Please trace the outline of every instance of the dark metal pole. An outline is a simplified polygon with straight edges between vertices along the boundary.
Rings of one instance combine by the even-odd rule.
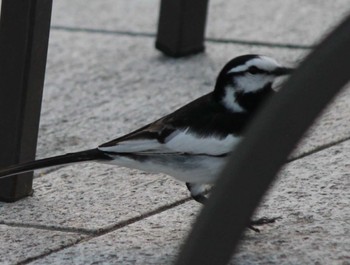
[[[0,167],[34,159],[35,156],[43,86],[45,71],[49,32],[51,14],[52,0],[2,0],[0,27],[0,151]],[[0,200],[11,202],[28,195],[32,192],[32,172],[22,175],[0,180]]]
[[[156,48],[158,49],[167,55],[174,57],[179,57],[202,52],[204,49],[204,37],[206,20],[208,4],[208,0],[178,0],[174,1],[170,0],[162,0],[160,10],[156,43]]]
[[[248,130],[246,139],[242,141],[228,161],[227,165],[219,179],[210,199],[199,216],[182,250],[176,263],[178,265],[222,265],[228,263],[254,211],[273,180],[278,171],[285,162],[288,156],[307,129],[330,101],[350,79],[350,16],[315,49],[300,66],[290,79],[281,92],[274,96],[254,121]]]

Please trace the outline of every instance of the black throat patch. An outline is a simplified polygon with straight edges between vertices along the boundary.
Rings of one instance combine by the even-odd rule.
[[[255,112],[258,108],[268,97],[274,93],[271,87],[272,83],[268,83],[265,87],[257,91],[245,93],[246,92],[239,91],[235,92],[236,102],[243,108],[249,112]]]

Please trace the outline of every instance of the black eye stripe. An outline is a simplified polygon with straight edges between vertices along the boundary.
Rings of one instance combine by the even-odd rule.
[[[252,75],[259,74],[268,74],[268,72],[264,70],[257,68],[259,67],[254,66],[250,66],[247,70],[236,72],[231,72],[226,74],[228,77],[241,76],[245,75],[247,73],[254,74]]]
[[[255,66],[251,66],[245,71],[251,74],[262,74],[267,72],[265,71],[260,69]]]

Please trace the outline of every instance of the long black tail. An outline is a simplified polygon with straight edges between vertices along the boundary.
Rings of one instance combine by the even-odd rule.
[[[46,168],[48,167],[72,163],[96,160],[109,160],[110,158],[101,151],[97,149],[91,149],[87,150],[73,153],[68,153],[64,155],[57,156],[38,160],[32,161],[10,166],[2,169],[0,169],[0,179],[5,178],[12,175],[33,171],[37,169]]]

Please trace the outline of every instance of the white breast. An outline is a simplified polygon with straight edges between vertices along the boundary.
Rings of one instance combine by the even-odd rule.
[[[173,137],[169,136],[170,140],[165,143],[166,148],[173,151],[182,153],[197,154],[203,154],[216,156],[225,154],[231,151],[234,146],[239,142],[241,137],[231,135],[227,135],[226,137],[221,139],[217,137],[201,137],[197,135],[192,133],[188,129],[178,133]]]

